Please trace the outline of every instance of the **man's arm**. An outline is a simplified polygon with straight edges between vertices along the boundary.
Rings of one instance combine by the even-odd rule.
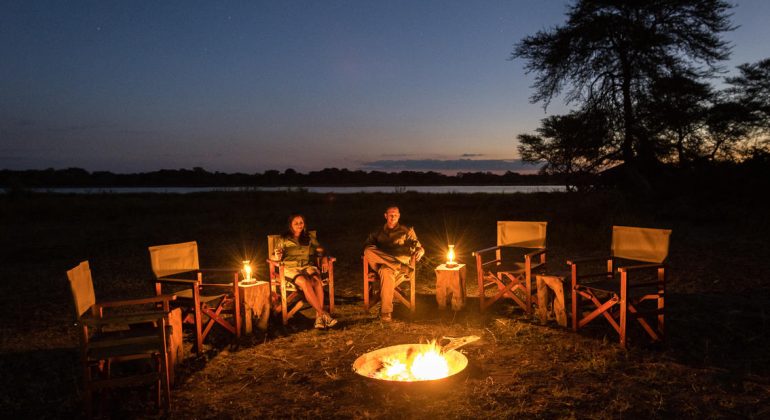
[[[418,239],[413,227],[409,229],[407,236],[408,241],[413,245],[410,246],[414,247],[414,252],[418,262],[424,255],[425,251]]]

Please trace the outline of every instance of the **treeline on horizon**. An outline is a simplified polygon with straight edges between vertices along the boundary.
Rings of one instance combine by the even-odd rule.
[[[90,171],[80,168],[33,170],[0,170],[0,186],[7,189],[21,190],[29,188],[101,187],[210,187],[263,186],[368,186],[394,185],[398,186],[415,185],[563,185],[564,177],[560,175],[521,174],[510,171],[500,175],[488,172],[458,173],[454,176],[433,172],[403,171],[395,173],[329,168],[302,174],[290,168],[284,171],[272,170],[254,174],[236,173],[210,172],[200,167],[189,169],[161,170],[142,173],[118,174],[106,171]]]

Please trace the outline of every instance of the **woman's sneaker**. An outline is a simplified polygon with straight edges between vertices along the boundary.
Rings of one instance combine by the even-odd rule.
[[[335,326],[338,322],[337,320],[333,318],[328,314],[324,314],[322,317],[324,323],[326,327],[331,327]]]
[[[325,320],[323,316],[316,317],[314,327],[317,329],[322,329],[326,328],[326,324]]]

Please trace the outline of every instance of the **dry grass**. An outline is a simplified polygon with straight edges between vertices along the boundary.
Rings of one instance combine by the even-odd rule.
[[[0,367],[6,379],[0,387],[0,407],[11,417],[77,417],[79,407],[76,335],[70,324],[72,309],[64,272],[86,258],[91,262],[98,300],[150,294],[148,245],[197,239],[203,265],[221,265],[239,261],[246,255],[263,261],[266,234],[280,231],[289,211],[303,211],[339,261],[335,266],[340,324],[332,331],[313,331],[309,312],[282,328],[274,321],[268,333],[249,336],[236,343],[215,334],[204,357],[185,360],[174,394],[172,418],[294,417],[437,417],[653,418],[657,417],[760,418],[770,416],[770,371],[768,325],[770,255],[768,222],[763,210],[740,198],[718,201],[704,197],[641,203],[610,193],[581,196],[558,194],[510,195],[422,195],[412,194],[320,195],[297,193],[211,193],[194,195],[0,196],[1,300],[6,312],[0,330]],[[548,220],[550,271],[560,271],[567,257],[608,250],[611,224],[672,227],[667,346],[649,346],[643,336],[633,334],[630,351],[620,350],[610,329],[600,322],[578,334],[552,326],[537,326],[508,304],[496,305],[492,313],[480,315],[474,298],[460,314],[438,313],[432,293],[432,264],[440,260],[441,247],[448,242],[457,243],[460,259],[470,263],[469,251],[494,243],[495,220]],[[389,202],[401,203],[404,220],[415,225],[430,257],[418,273],[418,312],[412,320],[399,308],[393,325],[382,325],[373,314],[361,313],[360,248],[367,231],[381,222],[382,208]],[[357,356],[384,346],[472,334],[483,339],[463,349],[471,364],[458,378],[435,387],[384,386],[357,376],[350,367]],[[115,417],[154,417],[142,391],[117,394],[107,412]],[[469,271],[469,296],[476,296],[475,275]]]

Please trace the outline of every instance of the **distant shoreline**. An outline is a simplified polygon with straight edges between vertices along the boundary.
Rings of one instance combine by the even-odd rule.
[[[284,192],[330,194],[385,193],[467,194],[485,193],[490,194],[561,192],[566,191],[566,186],[562,185],[436,185],[430,186],[423,185],[405,186],[389,185],[367,186],[358,185],[354,186],[341,186],[337,185],[323,186],[298,186],[288,185],[286,186],[218,186],[178,187],[174,186],[134,187],[125,187],[121,186],[111,187],[44,187],[23,189],[26,192],[44,194],[140,194],[144,193],[163,194],[181,194],[215,192]],[[6,189],[2,192],[7,193],[11,191]]]

